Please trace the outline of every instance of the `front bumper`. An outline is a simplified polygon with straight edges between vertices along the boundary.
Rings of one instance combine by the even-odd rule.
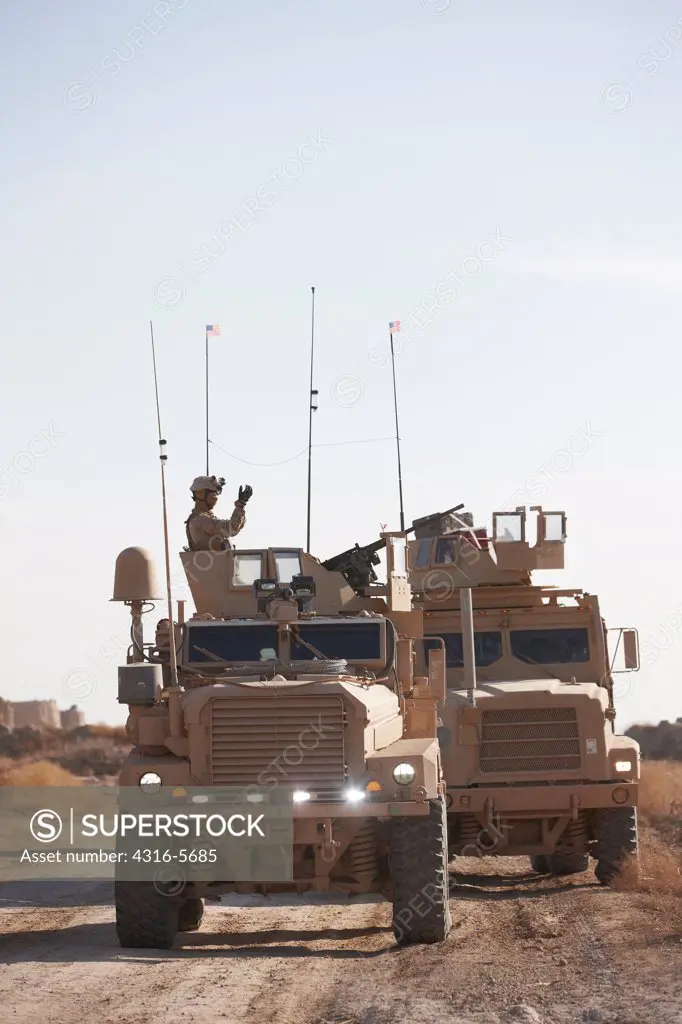
[[[637,780],[602,783],[572,783],[558,785],[508,786],[477,788],[448,787],[446,793],[447,813],[494,813],[506,816],[531,817],[545,817],[554,815],[574,814],[581,810],[618,807],[622,806],[637,807],[639,784]]]
[[[425,816],[429,814],[429,800],[406,802],[378,802],[370,800],[363,800],[356,803],[344,802],[323,803],[314,801],[293,805],[293,819],[303,819],[388,818],[408,816]]]

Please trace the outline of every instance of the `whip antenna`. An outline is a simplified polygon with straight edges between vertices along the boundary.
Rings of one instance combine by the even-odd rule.
[[[392,371],[395,424],[395,436],[397,451],[397,465],[399,494],[400,516],[400,530],[404,532],[405,528],[403,493],[399,427],[398,412],[398,404],[395,369],[395,358],[393,338],[394,333],[400,332],[401,328],[401,321],[393,321],[389,323],[390,346]]]
[[[158,433],[159,455],[160,460],[163,518],[167,600],[170,631],[170,661],[171,689],[179,689],[177,666],[176,644],[173,623],[173,607],[172,600],[167,510],[165,475],[165,466],[167,459],[165,448],[167,442],[162,436],[157,371],[153,327],[152,321],[149,320],[153,367]]]
[[[309,415],[308,450],[308,474],[306,551],[310,554],[311,546],[311,497],[312,475],[312,436],[313,412],[317,410],[316,399],[318,391],[313,388],[314,356],[315,328],[315,287],[311,286],[311,301],[312,305],[311,314],[311,333],[310,366]]]

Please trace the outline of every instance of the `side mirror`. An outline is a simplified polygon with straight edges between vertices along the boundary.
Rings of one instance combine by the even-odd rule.
[[[636,671],[640,669],[639,644],[639,639],[637,630],[633,628],[621,628],[609,629],[608,633],[616,633],[617,637],[611,660],[610,670],[612,674]]]
[[[639,644],[637,631],[633,629],[626,629],[623,633],[623,647],[625,667],[627,671],[638,671],[640,666],[639,657]]]

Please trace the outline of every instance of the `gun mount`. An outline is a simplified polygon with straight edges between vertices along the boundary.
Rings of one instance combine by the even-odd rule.
[[[355,546],[322,562],[322,566],[329,571],[341,573],[347,582],[358,595],[362,596],[367,587],[378,582],[378,578],[374,569],[381,561],[378,552],[386,547],[386,538],[381,539],[365,546],[361,546],[356,542]],[[463,502],[441,513],[436,513],[413,521],[412,527],[405,531],[407,535],[414,532],[418,537],[433,536],[441,534],[444,521],[448,523],[449,529],[456,529],[460,526],[470,525],[466,519],[461,519],[454,514],[464,508]]]
[[[340,572],[357,593],[371,584],[378,582],[378,577],[373,567],[380,564],[380,558],[378,552],[384,548],[387,543],[382,539],[371,544],[362,547],[356,542],[354,547],[328,559],[322,563],[323,567],[329,571]]]

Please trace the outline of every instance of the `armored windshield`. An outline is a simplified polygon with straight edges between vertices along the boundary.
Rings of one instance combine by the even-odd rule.
[[[512,630],[510,634],[511,653],[520,660],[541,665],[573,663],[584,663],[590,660],[588,633],[587,628],[561,628],[557,629]]]
[[[475,662],[478,667],[485,667],[491,665],[503,656],[502,633],[494,630],[486,632],[475,632],[474,639]],[[446,653],[446,667],[451,668],[460,668],[464,666],[462,633],[442,633],[440,634],[430,634],[431,637],[439,637],[444,641]],[[426,637],[424,643],[424,647],[427,651],[438,646],[436,642]]]
[[[391,644],[387,643],[387,623],[383,618],[364,618],[359,620],[325,620],[314,622],[294,622],[289,629],[290,641],[290,658],[292,662],[319,660],[344,660],[350,664],[366,666],[373,669],[382,668],[392,659]],[[221,623],[194,621],[188,622],[185,643],[185,661],[190,664],[242,663],[286,661],[286,633],[273,622],[242,622],[225,622]]]
[[[512,630],[504,634],[500,631],[475,631],[474,644],[476,665],[483,668],[491,665],[503,657],[508,642],[511,655],[526,664],[552,665],[590,662],[590,654],[588,632],[587,628],[560,628],[556,629],[540,629]],[[462,668],[464,663],[462,633],[439,633],[430,636],[439,636],[444,640],[446,651],[446,663],[448,668]],[[437,645],[425,638],[425,650]]]
[[[381,664],[386,661],[386,637],[384,620],[365,620],[357,622],[317,623],[298,623],[292,632],[291,655],[292,660],[311,660],[317,657],[309,647],[313,647],[328,659],[342,659],[352,663],[366,665]],[[304,643],[296,639],[297,634]]]
[[[189,623],[187,634],[187,662],[192,663],[213,663],[222,661],[239,663],[276,660],[278,640],[276,625],[268,623],[238,624]]]

